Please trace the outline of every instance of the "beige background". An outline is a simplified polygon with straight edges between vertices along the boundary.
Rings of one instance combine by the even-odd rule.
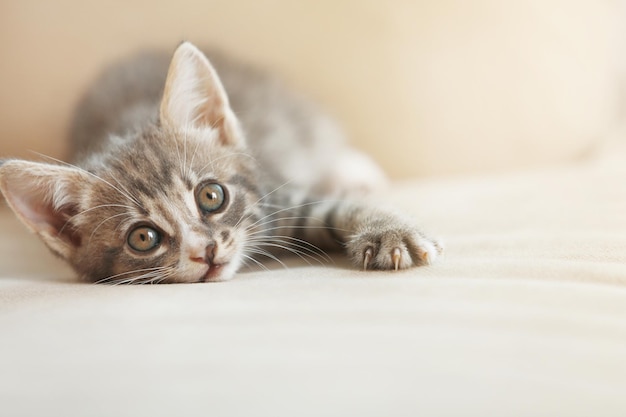
[[[45,1],[5,0],[0,5],[0,156],[34,157],[30,150],[61,157],[64,152],[64,136],[72,109],[80,93],[105,63],[145,45],[172,48],[182,39],[218,45],[236,55],[279,72],[287,81],[325,105],[344,125],[354,143],[371,153],[395,177],[467,173],[519,169],[575,159],[589,151],[614,125],[619,114],[620,22],[621,1],[581,1],[529,0],[521,2],[494,0],[390,1],[188,0],[161,2],[135,0],[96,2],[72,0]]]

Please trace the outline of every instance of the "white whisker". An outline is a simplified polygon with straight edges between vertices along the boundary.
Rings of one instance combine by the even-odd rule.
[[[154,267],[152,268],[138,269],[117,274],[106,277],[94,282],[94,284],[105,283],[105,282],[113,280],[119,277],[121,277],[132,274],[144,272],[154,272],[167,269],[170,267]]]
[[[328,202],[337,202],[338,200],[333,199],[331,200],[321,200],[304,203],[298,205],[290,206],[292,207],[287,207],[277,210],[262,217],[254,223],[248,227],[254,227],[257,223],[262,221],[268,218],[284,212],[308,206],[315,205]]]
[[[244,265],[248,266],[246,260],[249,260],[253,262],[260,267],[266,271],[269,271],[269,269],[264,265],[253,257],[250,256],[246,254],[242,254],[242,255],[245,259],[243,261]]]
[[[288,269],[286,265],[279,259],[271,253],[256,246],[248,247],[250,246],[243,246],[245,247],[245,251],[249,253],[255,253],[269,258],[277,262],[281,265],[286,269]]]
[[[268,242],[279,242],[283,243],[287,245],[292,245],[309,252],[314,255],[322,256],[326,261],[333,262],[331,257],[327,253],[317,246],[307,241],[290,236],[284,236],[256,237],[251,239],[249,238],[246,240],[249,242],[259,243]]]
[[[197,140],[196,141],[196,145],[193,151],[191,161],[189,164],[188,171],[188,175],[189,177],[193,176],[191,175],[193,171],[193,166],[195,159],[196,153],[197,155],[198,148],[202,142],[203,141]]]
[[[129,217],[133,215],[132,214],[126,213],[121,213],[109,217],[101,221],[93,230],[88,241],[87,245],[88,247],[90,243],[96,232],[103,224],[112,219],[115,218],[123,216]]]
[[[261,235],[269,231],[291,229],[307,229],[316,230],[314,229],[323,230],[330,230],[348,233],[349,234],[354,232],[349,230],[340,228],[326,226],[326,225],[322,226],[300,225],[287,225],[283,226],[277,226],[269,228],[260,229],[260,230],[248,233],[248,236]],[[271,234],[266,236],[272,236]]]
[[[258,249],[262,246],[272,247],[282,249],[296,255],[306,262],[307,264],[312,265],[305,257],[307,257],[317,261],[321,263],[318,259],[309,254],[303,252],[293,248],[286,245],[283,245],[276,243],[265,242],[259,243],[258,242],[255,244],[255,248]]]
[[[67,225],[75,218],[87,213],[88,212],[101,208],[121,208],[134,209],[135,207],[123,205],[115,204],[102,204],[104,205],[99,205],[82,211],[70,217],[64,224],[59,231],[58,234],[61,234]]]
[[[80,167],[43,154],[36,153],[42,157],[49,159],[58,163],[78,170],[102,182],[110,187],[121,195],[128,199],[137,205],[138,207],[143,208],[141,204],[138,200],[128,193],[123,191],[109,182],[95,174]]]
[[[256,164],[257,162],[256,158],[255,158],[249,154],[242,152],[232,152],[225,155],[222,155],[219,157],[212,159],[198,171],[200,176],[204,175],[207,169],[210,165],[213,171],[215,171],[215,162],[216,162],[225,158],[227,158],[237,156],[243,156],[252,159]]]

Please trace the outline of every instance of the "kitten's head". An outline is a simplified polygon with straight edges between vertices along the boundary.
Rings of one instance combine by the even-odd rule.
[[[243,137],[219,79],[204,55],[190,44],[184,43],[175,52],[169,71],[160,108],[159,123],[123,140],[111,140],[107,149],[87,159],[83,169],[67,165],[11,160],[0,165],[0,188],[17,216],[38,235],[54,253],[67,260],[82,277],[94,281],[118,283],[195,282],[230,279],[245,258],[245,240],[258,217],[256,203],[260,197],[255,181],[254,162],[246,153]]]

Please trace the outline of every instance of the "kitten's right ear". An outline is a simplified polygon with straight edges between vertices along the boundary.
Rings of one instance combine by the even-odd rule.
[[[179,130],[192,128],[217,130],[220,143],[227,145],[235,145],[242,144],[243,138],[239,124],[230,106],[226,92],[216,72],[204,54],[192,44],[188,42],[184,42],[176,49],[169,68],[160,109],[160,120],[163,125]]]
[[[19,219],[42,239],[53,252],[66,259],[70,258],[81,243],[81,238],[77,231],[67,223],[79,211],[81,196],[85,195],[85,188],[91,179],[88,174],[77,168],[34,162],[17,160],[0,161],[0,190]]]

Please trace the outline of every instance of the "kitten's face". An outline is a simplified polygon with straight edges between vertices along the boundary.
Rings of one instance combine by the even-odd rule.
[[[79,211],[71,219],[67,226],[72,228],[80,244],[70,260],[80,274],[96,281],[109,282],[199,282],[230,279],[242,263],[248,229],[257,217],[254,203],[260,198],[251,167],[254,163],[240,149],[218,145],[216,139],[206,136],[217,135],[217,130],[189,130],[182,132],[155,130],[112,152],[108,152],[104,161],[96,159],[92,162],[95,175],[91,179]]]
[[[245,257],[245,243],[258,217],[257,213],[260,196],[255,184],[254,161],[245,152],[245,144],[237,121],[229,106],[228,99],[215,72],[204,55],[190,44],[185,43],[176,50],[170,66],[159,110],[159,123],[134,136],[110,140],[106,149],[91,156],[78,167],[15,160],[0,162],[0,189],[19,218],[44,241],[53,252],[67,260],[83,277],[96,282],[127,283],[196,282],[230,279]]]

